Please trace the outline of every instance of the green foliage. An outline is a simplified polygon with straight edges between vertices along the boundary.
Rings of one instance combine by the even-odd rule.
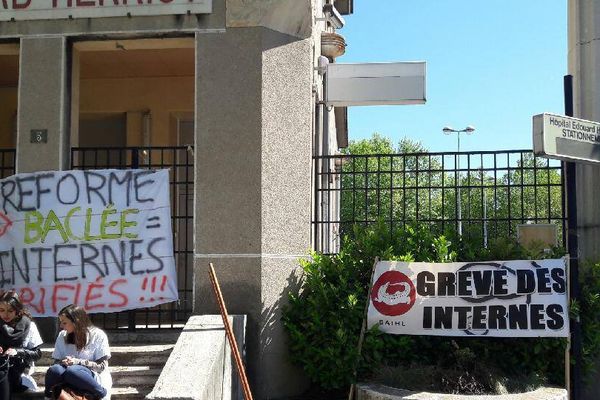
[[[588,263],[579,264],[579,273],[581,293],[580,303],[571,305],[571,313],[580,317],[582,326],[583,360],[584,371],[589,373],[596,370],[597,361],[597,357],[600,352],[600,263]]]
[[[301,366],[312,381],[324,389],[340,388],[353,381],[353,368],[358,361],[358,378],[366,378],[383,365],[408,368],[416,364],[441,368],[456,368],[470,354],[477,354],[477,371],[481,365],[504,376],[513,376],[516,370],[526,377],[534,376],[557,385],[563,385],[564,351],[567,342],[561,339],[455,338],[389,335],[381,333],[375,328],[366,332],[361,357],[357,353],[357,345],[366,304],[368,287],[375,258],[392,260],[439,262],[497,260],[558,257],[562,254],[559,248],[549,254],[533,252],[524,249],[508,238],[494,241],[487,248],[437,235],[423,225],[390,231],[384,223],[380,222],[365,228],[354,227],[352,234],[345,237],[340,254],[328,256],[313,253],[312,260],[303,262],[304,278],[300,293],[290,295],[289,304],[284,310],[282,319],[289,336],[290,351],[293,362]],[[600,333],[600,296],[600,264],[588,270],[596,286],[585,289],[582,310],[584,314],[595,315],[588,326]],[[590,360],[600,347],[600,335],[590,335],[586,327],[586,356]]]
[[[390,139],[376,133],[370,138],[352,142],[344,153],[355,156],[346,158],[342,166],[340,208],[341,233],[349,233],[355,221],[367,221],[374,222],[382,218],[400,223],[426,221],[441,234],[446,234],[445,228],[458,218],[458,205],[460,205],[463,228],[474,239],[483,236],[485,218],[489,237],[500,237],[516,231],[516,224],[529,221],[562,221],[561,175],[557,169],[546,169],[548,161],[526,153],[517,153],[505,160],[502,156],[491,165],[491,159],[477,160],[465,155],[461,156],[463,171],[457,174],[454,169],[455,157],[451,156],[430,155],[421,143],[404,138],[395,147]],[[476,169],[486,164],[488,169]],[[494,164],[497,169],[490,170]]]
[[[348,148],[343,150],[345,154],[362,155],[408,153],[421,153],[427,151],[420,141],[418,142],[405,137],[401,139],[397,146],[395,147],[390,139],[378,133],[373,133],[371,137],[367,139],[355,140],[350,141]]]

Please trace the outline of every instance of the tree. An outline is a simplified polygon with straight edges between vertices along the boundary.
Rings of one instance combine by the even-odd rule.
[[[345,154],[353,156],[347,158],[342,168],[341,193],[341,212],[342,232],[349,232],[348,228],[354,223],[370,223],[380,219],[388,220],[392,225],[396,221],[434,220],[440,217],[441,200],[439,196],[430,196],[433,187],[441,188],[443,171],[437,157],[428,155],[427,149],[420,143],[407,138],[401,139],[395,148],[390,139],[374,133],[371,138],[351,142]]]
[[[404,137],[395,147],[389,138],[374,133],[371,138],[351,142],[345,153],[346,157],[341,170],[340,233],[351,232],[350,228],[354,223],[369,224],[381,219],[393,227],[410,223],[428,224],[435,233],[455,233],[457,224],[457,194],[461,196],[463,235],[480,238],[507,236],[516,232],[516,224],[530,222],[561,223],[563,214],[561,198],[562,189],[560,170],[550,167],[549,161],[535,156],[528,151],[469,155],[463,154],[461,164],[463,170],[458,174],[455,170],[456,158],[454,154],[432,154],[419,142]]]

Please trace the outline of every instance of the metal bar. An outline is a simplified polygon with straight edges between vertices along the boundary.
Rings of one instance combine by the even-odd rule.
[[[444,198],[445,190],[445,175],[446,177],[444,165],[445,167],[445,158],[446,157],[442,156],[442,180],[441,187],[442,185],[441,202],[441,207],[442,229],[442,233],[445,234],[445,202]]]
[[[521,189],[520,187],[521,193],[521,223],[525,223],[525,219],[526,217],[524,214],[525,210],[524,203],[525,192],[524,183],[525,168],[524,164],[523,153],[521,153],[521,175],[520,173],[521,179]]]
[[[236,342],[231,325],[228,318],[228,313],[218,281],[212,262],[209,265],[209,274],[214,293],[217,300],[228,340],[234,357],[238,372],[238,376],[241,382],[245,400],[251,400],[253,399],[243,363],[242,362],[241,355]]]
[[[318,244],[319,223],[318,213],[319,203],[319,182],[318,165],[322,160],[319,158],[313,158],[313,183],[314,187],[313,200],[314,201],[313,208],[313,236],[312,241],[316,251],[320,251],[322,250]]]
[[[471,183],[471,157],[467,155],[467,209],[468,223],[467,227],[471,229],[471,214],[472,216],[471,209],[471,188],[472,190]],[[468,228],[467,232],[469,239],[471,236],[471,232]]]
[[[579,248],[578,249],[577,203],[576,188],[577,170],[575,162],[566,162],[567,221],[568,229],[568,237],[567,241],[568,247],[570,271],[569,278],[571,290],[570,292],[571,300],[580,303],[579,268],[578,262]],[[574,361],[571,372],[572,390],[572,398],[577,400],[581,398],[582,394],[582,336],[580,319],[579,316],[571,320],[571,356]],[[573,117],[573,77],[567,74],[564,79],[565,115]]]
[[[136,329],[136,310],[132,310],[127,312],[128,318],[128,331],[134,332]],[[130,168],[135,169],[139,168],[139,149],[137,148],[133,148],[131,149],[132,157],[132,164]]]
[[[367,158],[366,160],[365,158],[364,173],[364,214],[365,220],[369,221],[368,212],[368,186],[369,188],[368,180],[369,182],[368,170],[369,158]]]
[[[537,185],[537,177],[538,173],[537,164],[537,159],[535,155],[533,157],[533,177],[534,207],[534,218],[537,224],[538,212],[538,206]],[[549,171],[547,171],[547,174],[549,178]],[[548,202],[548,207],[550,207],[550,202]],[[550,189],[548,186],[548,194]]]
[[[428,217],[431,218],[432,216],[432,173],[428,173],[430,174],[427,174],[428,178]],[[432,170],[431,163],[431,156],[429,156],[428,159],[428,167],[430,171]]]
[[[511,197],[511,183],[512,179],[511,176],[510,159],[510,155],[511,154],[507,153],[507,185],[508,183],[507,192],[507,208],[508,222],[508,235],[511,235],[512,231],[512,221],[511,214],[512,210]]]
[[[390,231],[392,235],[394,231],[394,220],[393,216],[394,204],[394,173],[393,175],[394,167],[394,161],[393,163],[394,157],[390,155],[390,186],[389,190],[390,198],[390,207],[389,211],[390,225]]]
[[[380,215],[381,205],[381,194],[380,190],[381,184],[381,179],[380,181],[381,174],[377,173],[376,189],[377,207],[377,218],[380,218],[381,214]],[[381,157],[378,156],[376,159],[377,161],[377,171],[381,171]]]
[[[402,161],[403,181],[403,211],[402,215],[403,219],[403,229],[406,225],[406,195],[406,154],[402,154]]]

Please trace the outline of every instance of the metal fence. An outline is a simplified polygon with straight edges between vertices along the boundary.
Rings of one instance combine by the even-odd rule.
[[[181,328],[192,312],[193,244],[193,197],[194,171],[193,149],[189,147],[106,147],[72,148],[71,159],[73,169],[137,168],[148,169],[169,169],[174,253],[178,280],[179,301],[148,308],[125,312],[92,314],[94,323],[106,329],[114,329]]]
[[[473,240],[480,240],[484,247],[494,238],[516,236],[517,225],[529,223],[557,224],[559,243],[564,245],[565,213],[562,179],[563,173],[560,162],[537,157],[529,150],[507,151],[423,153],[323,156],[314,157],[315,194],[313,216],[313,246],[315,250],[326,253],[336,253],[339,249],[341,237],[350,232],[353,224],[370,224],[382,220],[392,229],[412,224],[427,224],[434,233],[459,233]]]

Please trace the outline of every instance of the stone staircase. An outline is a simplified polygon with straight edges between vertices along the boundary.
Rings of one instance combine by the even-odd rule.
[[[119,400],[142,399],[152,390],[176,342],[179,331],[167,332],[141,333],[124,333],[114,334],[108,333],[112,356],[109,362],[109,366],[113,381],[113,385],[111,399]],[[53,345],[43,345],[42,350],[42,358],[36,363],[34,376],[39,388],[38,392],[15,396],[15,398],[38,398],[43,399],[43,393],[45,372],[52,363],[51,355],[53,350]]]

